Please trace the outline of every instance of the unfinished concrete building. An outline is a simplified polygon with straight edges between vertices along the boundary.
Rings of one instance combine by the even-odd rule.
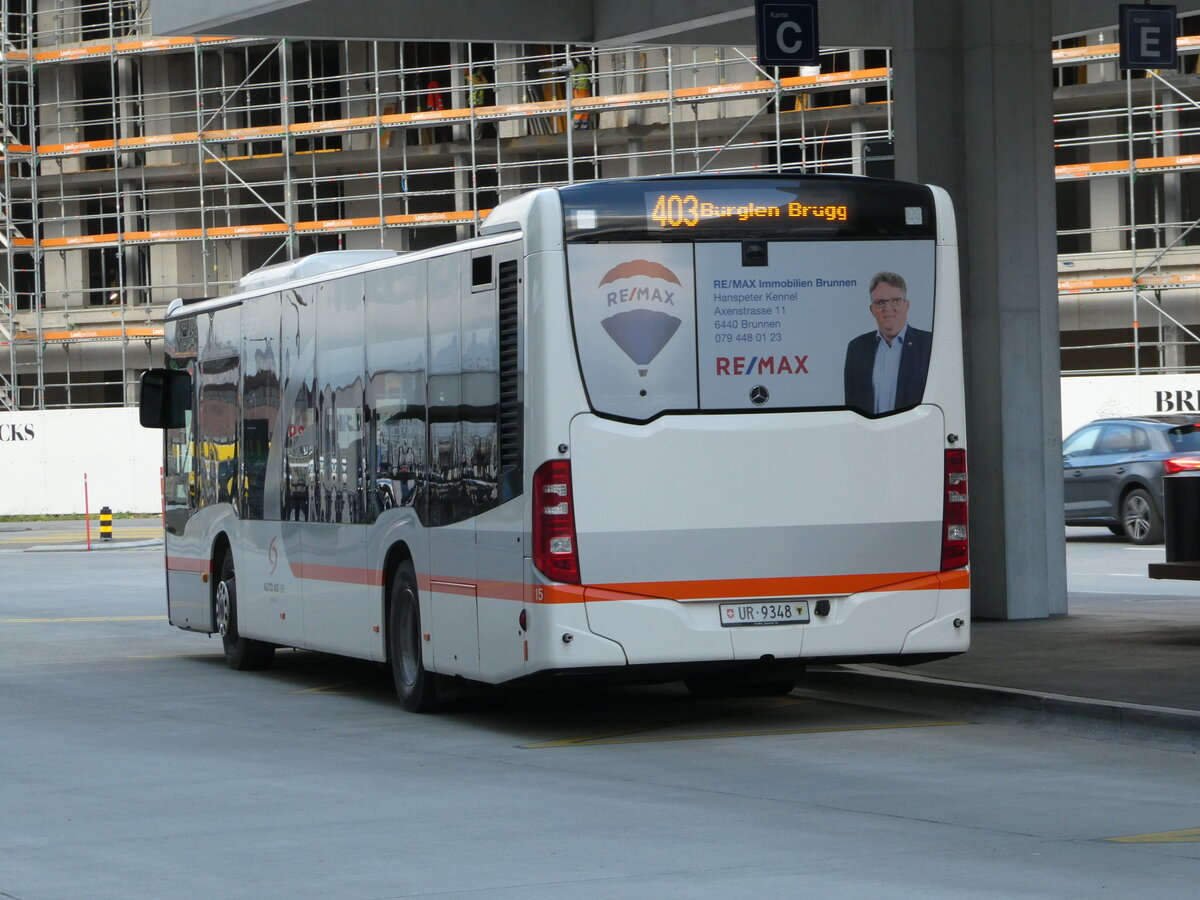
[[[496,200],[544,184],[655,173],[789,171],[892,175],[889,49],[828,50],[814,70],[762,70],[748,48],[612,47],[155,37],[145,0],[0,0],[5,23],[0,118],[4,133],[0,279],[0,410],[125,405],[135,401],[138,374],[161,358],[161,317],[172,298],[226,294],[247,271],[319,250],[425,247],[467,236]],[[1127,75],[1117,70],[1115,32],[1067,36],[1046,49],[1056,81],[1060,300],[1065,372],[1178,372],[1200,365],[1200,258],[1200,107],[1199,16],[1183,19],[1180,71]]]

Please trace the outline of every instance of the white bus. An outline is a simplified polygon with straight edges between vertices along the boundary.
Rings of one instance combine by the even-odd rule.
[[[228,664],[239,670],[265,667],[278,647],[311,649],[389,663],[404,707],[431,710],[448,678],[498,684],[536,676],[598,675],[648,681],[682,679],[693,691],[790,690],[805,663],[853,660],[923,661],[966,651],[969,627],[964,397],[955,223],[946,193],[934,187],[854,177],[769,175],[632,179],[541,189],[497,206],[472,240],[414,253],[322,254],[251,275],[233,296],[173,304],[166,321],[166,367],[147,372],[142,385],[142,424],[165,428],[166,556],[169,620],[181,629],[221,634]]]

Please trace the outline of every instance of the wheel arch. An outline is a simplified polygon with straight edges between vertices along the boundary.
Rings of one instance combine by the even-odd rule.
[[[210,571],[209,600],[214,630],[216,630],[216,620],[215,613],[216,593],[220,578],[222,565],[226,556],[232,554],[232,543],[227,533],[223,531],[217,534],[213,541],[210,556]]]
[[[390,546],[384,558],[383,569],[383,601],[386,609],[393,581],[400,566],[403,562],[413,563],[413,556],[406,541],[398,541]]]
[[[1143,480],[1135,477],[1130,479],[1121,486],[1117,500],[1117,519],[1121,519],[1121,512],[1125,499],[1135,490],[1142,490],[1147,494],[1152,505],[1157,513],[1162,514],[1162,509],[1154,488]]]
[[[382,594],[380,600],[381,622],[385,623],[385,629],[389,627],[390,619],[390,609],[393,585],[400,566],[404,563],[414,564],[413,556],[410,548],[406,542],[401,540],[394,543],[390,546],[384,558]],[[390,656],[390,643],[385,632],[384,642],[385,662]]]

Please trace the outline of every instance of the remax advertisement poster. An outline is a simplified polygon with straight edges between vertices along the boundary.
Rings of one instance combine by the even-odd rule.
[[[573,317],[580,360],[590,400],[598,412],[642,420],[667,409],[697,409],[696,311],[693,252],[692,244],[642,244],[571,245],[568,252]]]
[[[927,374],[934,305],[934,242],[920,241],[778,241],[681,244],[581,244],[569,248],[573,315],[582,366],[591,400],[597,411],[640,420],[667,410],[778,409],[851,407],[868,414],[880,414],[919,403]]]

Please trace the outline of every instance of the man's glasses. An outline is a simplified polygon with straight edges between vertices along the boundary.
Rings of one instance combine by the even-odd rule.
[[[871,306],[877,310],[881,310],[887,307],[894,309],[898,309],[902,304],[906,302],[906,298],[890,298],[886,299],[877,299],[871,301]]]

